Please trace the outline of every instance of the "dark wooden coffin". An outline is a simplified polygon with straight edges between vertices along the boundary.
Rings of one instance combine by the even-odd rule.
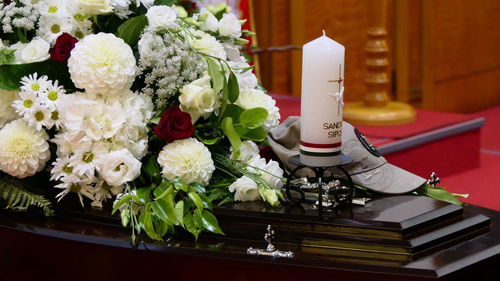
[[[95,210],[66,210],[51,218],[0,211],[0,280],[160,280],[312,280],[317,277],[326,280],[464,280],[464,278],[487,279],[500,273],[500,212],[474,206],[459,207],[423,197],[411,196],[378,197],[364,207],[355,206],[330,213],[324,218],[317,218],[316,210],[297,206],[274,208],[254,203],[237,204],[216,209],[226,236],[203,235],[196,243],[191,236],[179,236],[165,242],[155,242],[144,237],[137,247],[131,247],[129,230],[119,226],[117,218]],[[277,249],[295,252],[293,258],[277,258],[247,254],[247,248],[265,248],[267,244],[263,239],[267,224],[272,224],[276,232],[274,244]]]

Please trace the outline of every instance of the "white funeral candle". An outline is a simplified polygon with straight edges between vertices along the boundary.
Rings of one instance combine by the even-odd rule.
[[[301,133],[300,158],[302,163],[311,166],[333,166],[340,164],[340,153],[342,134],[342,121],[344,82],[344,67],[345,47],[326,36],[323,30],[324,35],[308,43],[303,46],[302,86],[301,101]]]

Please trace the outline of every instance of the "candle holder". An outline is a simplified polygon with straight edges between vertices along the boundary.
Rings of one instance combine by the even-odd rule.
[[[340,164],[336,165],[317,167],[305,165],[300,159],[300,155],[295,155],[289,158],[288,162],[296,166],[297,166],[288,176],[285,186],[287,198],[293,203],[298,204],[306,202],[306,197],[305,190],[314,191],[317,187],[317,200],[318,216],[323,218],[323,208],[333,208],[340,206],[351,205],[354,191],[354,187],[352,179],[348,172],[342,167],[352,162],[352,158],[346,155],[342,154],[340,156]],[[308,169],[313,172],[314,176],[308,176],[305,178],[298,177],[299,181],[299,185],[291,185],[297,172],[303,169]],[[326,175],[327,170],[338,170],[345,176],[344,185],[341,185],[341,176],[335,175],[332,171],[331,175]],[[293,190],[300,195],[300,198],[294,198],[291,194]],[[333,203],[329,198],[331,192],[333,195]],[[301,179],[307,181],[300,185]]]

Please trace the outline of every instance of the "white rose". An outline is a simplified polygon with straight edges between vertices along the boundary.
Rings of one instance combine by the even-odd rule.
[[[108,0],[73,0],[74,4],[76,4],[78,8],[80,8],[82,12],[88,15],[97,15],[102,14],[109,13],[113,11],[113,7],[110,5],[110,1]]]
[[[204,76],[200,78],[185,86],[180,90],[181,94],[179,97],[180,105],[181,110],[190,114],[192,119],[193,124],[200,116],[205,118],[209,116],[214,110],[218,108],[218,100],[217,95],[211,87],[210,82],[210,78],[208,74],[204,72]]]
[[[177,13],[176,9],[163,5],[155,6],[148,9],[146,16],[148,20],[149,26],[150,26],[156,29],[165,28],[175,28],[177,24],[176,21],[177,17]]]
[[[259,191],[257,185],[254,181],[249,178],[245,176],[244,176],[238,179],[237,180],[229,186],[229,191],[235,193],[234,196],[234,200],[237,201],[253,201],[259,199]]]
[[[263,125],[266,130],[269,130],[274,127],[278,125],[280,117],[279,110],[275,105],[277,103],[272,98],[272,97],[266,94],[262,91],[257,89],[244,88],[240,89],[240,94],[236,103],[238,105],[246,109],[261,107],[268,111],[268,116]]]
[[[101,161],[99,161],[99,173],[104,180],[111,186],[119,186],[125,183],[133,180],[140,175],[141,166],[141,162],[134,157],[126,148],[121,150],[115,151],[109,153],[103,157]]]
[[[177,140],[166,145],[159,154],[158,162],[162,168],[162,176],[168,179],[173,179],[178,177],[188,184],[197,182],[204,185],[208,184],[209,181],[215,168],[214,163],[211,157],[211,153],[205,145],[194,138],[189,138],[187,139]]]
[[[226,58],[226,53],[221,43],[213,36],[205,32],[200,30],[191,32],[196,36],[188,36],[188,41],[191,46],[195,49],[204,54],[216,57],[225,60]]]
[[[203,9],[200,14],[199,18],[201,22],[200,24],[200,28],[205,31],[210,31],[215,32],[218,30],[219,26],[219,22],[215,16],[210,12],[205,9]]]
[[[241,35],[241,26],[240,22],[236,17],[234,14],[224,14],[222,18],[219,22],[219,26],[218,30],[220,35],[229,37],[234,38],[239,38]]]
[[[20,52],[20,57],[23,63],[30,63],[43,61],[47,60],[50,56],[49,51],[50,47],[49,43],[42,39],[35,39],[26,45]]]

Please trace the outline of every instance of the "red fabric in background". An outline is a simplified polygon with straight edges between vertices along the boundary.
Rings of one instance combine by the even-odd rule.
[[[400,139],[406,138],[438,129],[452,125],[457,124],[474,119],[474,116],[462,114],[455,113],[437,112],[419,109],[417,112],[417,122],[400,125],[390,126],[361,126],[357,125],[356,127],[367,136]]]
[[[481,139],[481,148],[484,150],[500,151],[500,106],[496,106],[491,108],[471,114],[473,116],[477,118],[480,117],[485,117],[485,125],[483,128],[483,136]]]

